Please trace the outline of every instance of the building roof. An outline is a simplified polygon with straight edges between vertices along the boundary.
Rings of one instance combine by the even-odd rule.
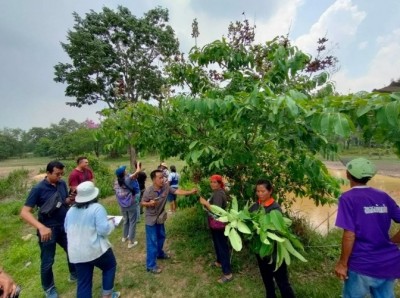
[[[385,92],[389,93],[396,92],[400,92],[400,80],[396,81],[394,81],[389,85],[383,88],[379,89],[374,89],[373,92]]]

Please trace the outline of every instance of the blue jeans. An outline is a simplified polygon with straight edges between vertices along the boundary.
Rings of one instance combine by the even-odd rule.
[[[139,193],[135,195],[136,204],[137,208],[136,206],[137,216],[137,222],[141,221],[140,220],[141,208],[140,204],[141,198],[141,194]]]
[[[215,230],[211,229],[210,228],[213,241],[216,254],[217,262],[221,264],[223,273],[224,275],[228,275],[232,273],[231,270],[230,257],[230,253],[228,243],[228,239],[224,234],[224,230]]]
[[[135,204],[129,207],[121,207],[121,212],[124,220],[123,233],[123,237],[129,239],[129,241],[133,242],[136,233],[137,213],[137,205]]]
[[[99,268],[102,272],[102,295],[108,295],[113,292],[114,282],[116,270],[116,261],[115,257],[111,248],[98,258],[92,261],[84,263],[77,263],[75,264],[77,271],[78,278],[77,293],[77,298],[85,298],[92,297],[92,291],[93,275],[94,267]]]
[[[147,250],[146,263],[146,267],[148,270],[157,269],[157,264],[156,262],[157,258],[162,258],[165,256],[165,252],[163,251],[163,247],[166,237],[165,228],[164,224],[154,224],[153,226],[147,225],[145,226],[146,234],[146,244]]]
[[[395,279],[384,279],[371,277],[354,272],[355,271],[348,270],[348,279],[345,281],[343,291],[343,298],[364,298],[369,292],[373,298],[395,298],[394,293],[394,285]]]
[[[39,232],[37,232],[39,239],[39,244],[41,252],[41,278],[42,288],[46,291],[54,287],[55,287],[54,278],[52,268],[54,261],[56,250],[56,244],[58,243],[63,249],[66,253],[70,275],[76,277],[76,270],[74,265],[69,262],[67,251],[67,236],[63,226],[62,225],[58,226],[49,227],[52,231],[52,235],[50,240],[45,242],[41,242]]]

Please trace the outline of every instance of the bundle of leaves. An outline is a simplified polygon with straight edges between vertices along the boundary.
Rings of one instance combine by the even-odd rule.
[[[234,250],[241,251],[243,247],[241,233],[245,239],[249,240],[251,250],[262,257],[270,256],[276,261],[276,269],[280,267],[284,261],[289,266],[291,262],[291,255],[306,263],[306,259],[298,251],[304,251],[303,245],[290,230],[290,226],[292,222],[289,218],[283,216],[281,212],[276,210],[266,213],[263,207],[256,212],[250,212],[247,204],[242,210],[239,210],[236,197],[232,197],[231,209],[227,211],[215,205],[211,205],[211,209],[213,213],[220,217],[217,219],[222,222],[226,223],[224,234],[228,237]]]

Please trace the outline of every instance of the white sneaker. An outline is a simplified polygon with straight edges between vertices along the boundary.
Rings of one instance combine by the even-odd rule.
[[[138,243],[138,241],[134,241],[133,243],[128,243],[128,248],[131,248],[137,245]]]
[[[122,242],[126,242],[127,238],[123,237],[121,240]]]

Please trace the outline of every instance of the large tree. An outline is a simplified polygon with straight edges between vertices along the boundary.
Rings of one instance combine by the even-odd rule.
[[[163,65],[165,61],[179,54],[178,48],[179,44],[172,28],[168,23],[168,10],[159,7],[148,11],[143,17],[139,18],[133,15],[127,8],[121,6],[115,11],[105,7],[99,12],[91,11],[83,18],[74,12],[75,26],[67,34],[67,42],[61,44],[73,63],[60,63],[55,66],[55,82],[67,83],[66,95],[75,99],[75,100],[66,104],[80,107],[86,104],[90,105],[102,101],[106,102],[110,108],[117,109],[126,102],[135,102],[152,99],[162,100],[166,84],[166,80],[163,73]]]

